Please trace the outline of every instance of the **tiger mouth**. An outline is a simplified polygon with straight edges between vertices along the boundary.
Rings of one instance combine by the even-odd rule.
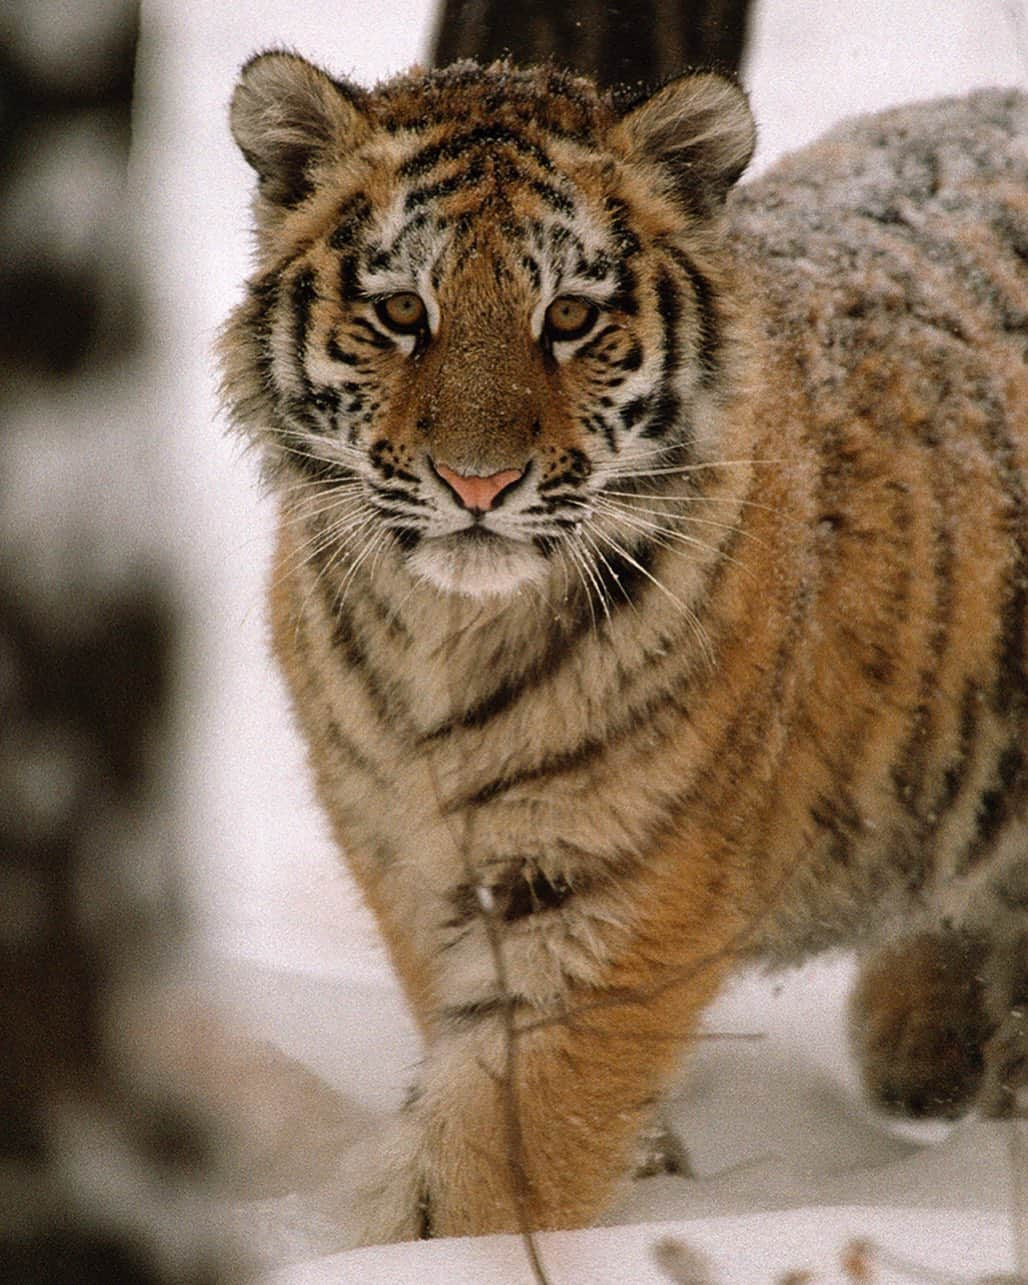
[[[505,596],[527,581],[537,580],[545,573],[546,561],[532,544],[495,532],[477,523],[456,532],[424,540],[408,556],[408,565],[418,578],[426,580],[440,588],[473,597]]]
[[[475,544],[499,546],[498,545],[508,543],[508,538],[479,524],[475,524],[465,528],[455,534],[455,539],[459,542]]]

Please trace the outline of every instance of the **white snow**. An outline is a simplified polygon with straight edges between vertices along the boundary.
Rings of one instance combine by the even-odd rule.
[[[196,619],[187,664],[181,802],[193,864],[189,876],[201,930],[195,968],[206,986],[228,999],[244,1031],[274,1046],[266,1091],[249,1085],[252,1118],[271,1138],[232,1214],[248,1245],[279,1265],[274,1282],[513,1282],[531,1279],[515,1238],[423,1243],[331,1257],[346,1241],[345,1198],[325,1202],[325,1183],[346,1187],[345,1144],[397,1104],[419,1052],[367,914],[337,861],[311,797],[280,684],[268,660],[262,595],[270,543],[271,506],[258,496],[255,469],[217,415],[210,345],[247,272],[249,171],[229,140],[225,109],[239,64],[260,47],[285,44],[365,83],[402,68],[424,53],[433,14],[420,0],[320,0],[300,5],[282,0],[143,0],[144,24],[133,174],[157,355],[151,406],[138,431],[166,439],[174,470],[169,503],[181,517],[173,540],[186,571]],[[863,1105],[843,1044],[846,961],[829,961],[777,980],[744,977],[708,1016],[709,1031],[752,1037],[701,1040],[673,1113],[699,1176],[637,1183],[601,1229],[540,1238],[553,1283],[663,1281],[652,1247],[669,1234],[706,1255],[718,1281],[765,1282],[788,1270],[816,1270],[818,1281],[843,1280],[840,1253],[850,1236],[870,1237],[885,1250],[876,1280],[906,1280],[890,1254],[965,1277],[1014,1268],[1010,1127],[969,1121],[948,1129],[901,1130],[872,1116]],[[758,166],[852,112],[982,85],[1027,82],[1024,0],[836,0],[831,4],[767,0],[758,8],[747,78],[762,131]],[[316,1074],[285,1110],[280,1091],[302,1067]]]

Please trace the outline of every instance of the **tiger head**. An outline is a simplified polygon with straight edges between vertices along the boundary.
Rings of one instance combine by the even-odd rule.
[[[226,400],[235,421],[259,442],[276,480],[317,487],[322,515],[334,504],[340,544],[389,546],[414,577],[444,591],[479,596],[501,594],[546,577],[556,560],[589,561],[636,541],[642,519],[629,513],[630,497],[682,481],[684,466],[716,455],[715,410],[723,399],[732,344],[729,260],[719,228],[725,196],[752,156],[755,129],[744,95],[732,82],[710,73],[681,77],[635,105],[621,106],[586,81],[553,69],[467,64],[399,77],[370,91],[336,80],[292,53],[256,56],[244,69],[230,108],[233,135],[256,175],[257,270],[222,337]]]

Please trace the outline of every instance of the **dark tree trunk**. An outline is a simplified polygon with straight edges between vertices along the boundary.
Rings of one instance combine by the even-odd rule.
[[[138,1084],[111,1016],[116,996],[119,1016],[159,1021],[133,979],[159,976],[176,936],[179,906],[166,865],[177,853],[167,804],[173,751],[172,723],[178,630],[174,579],[149,528],[147,497],[163,490],[159,469],[129,468],[128,459],[148,451],[137,435],[158,426],[137,421],[143,314],[124,194],[138,15],[138,0],[107,4],[92,23],[76,22],[63,5],[40,21],[37,0],[3,0],[8,7],[0,38],[0,516],[0,1161],[8,1200],[0,1200],[0,1281],[191,1285],[216,1278],[201,1221],[173,1247],[150,1194],[123,1193],[121,1175],[131,1167],[141,1193],[164,1192],[169,1204],[195,1188],[207,1142],[190,1109],[152,1083]]]
[[[487,62],[510,54],[515,62],[529,63],[551,58],[557,63],[592,76],[603,86],[652,86],[691,67],[712,67],[738,75],[741,67],[751,0],[617,0],[575,0],[571,3],[557,3],[553,0],[444,0],[430,57],[436,66],[468,57]]]

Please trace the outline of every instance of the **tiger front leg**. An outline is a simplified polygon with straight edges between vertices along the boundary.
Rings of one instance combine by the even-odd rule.
[[[376,1140],[367,1161],[358,1204],[358,1242],[373,1243],[430,1236],[452,1236],[588,1225],[602,1213],[631,1169],[638,1136],[677,1065],[699,1013],[710,1000],[726,967],[721,953],[697,953],[694,963],[640,970],[631,947],[598,985],[571,987],[555,1001],[539,1004],[493,996],[454,1007],[439,1022],[419,1081],[387,1137]]]

